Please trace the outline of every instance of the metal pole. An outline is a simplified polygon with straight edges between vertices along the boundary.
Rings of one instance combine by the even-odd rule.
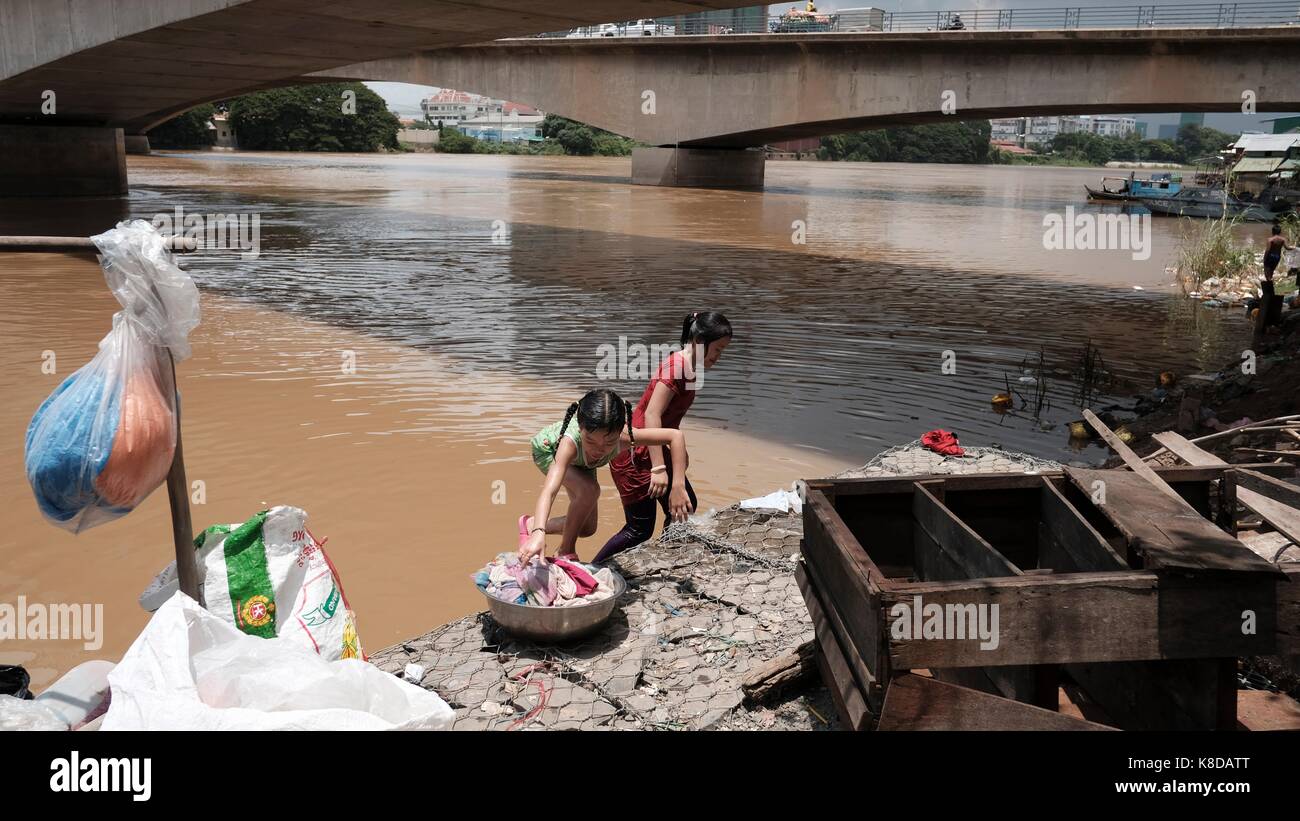
[[[98,249],[88,237],[32,236],[0,236],[0,251],[51,253],[98,253]],[[189,252],[197,249],[197,238],[175,236],[166,238],[166,247],[173,252]]]

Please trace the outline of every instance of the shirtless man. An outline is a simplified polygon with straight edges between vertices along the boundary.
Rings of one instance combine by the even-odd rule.
[[[1272,282],[1275,270],[1280,262],[1283,250],[1291,250],[1292,246],[1287,245],[1280,226],[1275,224],[1272,228],[1272,234],[1267,241],[1263,260],[1265,281]]]

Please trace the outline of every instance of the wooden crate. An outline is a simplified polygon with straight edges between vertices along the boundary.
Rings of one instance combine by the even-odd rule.
[[[1110,723],[1123,729],[1231,728],[1236,726],[1236,659],[1243,656],[1300,654],[1300,568],[1278,570],[1210,521],[1224,471],[1223,467],[1174,467],[1156,469],[1183,500],[1153,497],[1125,471],[945,476],[809,481],[804,513],[803,563],[798,578],[817,631],[820,665],[847,723],[867,728],[882,714],[891,681],[912,671],[927,671],[937,679],[1050,711],[1057,711],[1061,684],[1076,686]],[[933,605],[964,618],[947,619],[949,638],[909,635],[902,620],[913,609]],[[997,643],[953,636],[952,629],[981,610],[997,614]],[[1271,475],[1293,476],[1295,466],[1271,464],[1249,467]],[[926,687],[927,697],[948,698],[951,689]],[[1098,477],[1108,486],[1101,505],[1092,483]]]

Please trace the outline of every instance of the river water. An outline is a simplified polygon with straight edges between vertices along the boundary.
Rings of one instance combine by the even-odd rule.
[[[125,216],[233,214],[259,218],[258,256],[205,248],[184,262],[203,290],[204,322],[192,337],[194,357],[179,365],[188,478],[204,482],[194,526],[241,521],[269,504],[304,507],[341,574],[365,643],[373,650],[482,607],[467,575],[498,551],[514,548],[514,520],[534,503],[542,477],[530,463],[525,440],[591,387],[609,385],[635,401],[645,383],[638,347],[675,343],[684,313],[705,309],[725,311],[738,334],[686,418],[692,477],[705,510],[865,461],[879,450],[944,426],[970,445],[998,444],[1053,459],[1096,461],[1101,450],[1071,446],[1063,424],[1078,417],[1076,364],[1090,339],[1121,383],[1090,402],[1095,408],[1148,386],[1162,369],[1183,374],[1216,367],[1247,345],[1243,318],[1175,298],[1168,273],[1182,230],[1174,220],[1154,220],[1149,250],[1048,250],[1043,218],[1084,208],[1083,184],[1097,184],[1100,169],[770,162],[763,192],[631,187],[628,159],[208,153],[131,157],[132,195],[124,200],[0,201],[0,234],[90,234]],[[103,603],[103,646],[90,651],[76,641],[0,642],[0,663],[25,663],[39,686],[86,657],[117,658],[148,619],[133,599],[171,556],[166,493],[159,491],[129,517],[73,537],[40,520],[22,469],[23,433],[33,410],[57,382],[92,356],[116,306],[92,257],[0,254],[0,391],[0,486],[8,503],[0,536],[0,601]],[[1043,410],[995,414],[989,400],[1009,382],[1033,400],[1022,366],[1043,355],[1047,388]],[[587,559],[623,521],[606,472],[598,536],[579,547]],[[42,373],[45,352],[57,353],[57,374]]]

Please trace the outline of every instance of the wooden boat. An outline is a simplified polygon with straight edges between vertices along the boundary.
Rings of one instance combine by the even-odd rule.
[[[1154,198],[1170,197],[1179,193],[1182,189],[1181,180],[1168,173],[1152,174],[1149,179],[1138,179],[1134,173],[1127,178],[1117,177],[1105,177],[1102,181],[1102,187],[1098,189],[1085,185],[1089,198],[1104,201],[1114,201],[1135,202],[1145,197]]]
[[[1275,566],[1236,540],[1235,504],[1250,487],[1294,501],[1298,491],[1283,480],[1295,476],[1295,464],[1154,466],[1167,492],[1132,471],[1072,468],[1038,475],[945,475],[807,481],[802,557],[795,575],[813,621],[819,667],[845,724],[857,729],[1238,729],[1237,658],[1300,654],[1300,564]],[[932,606],[955,623],[996,606],[996,641],[986,641],[971,626],[964,635],[930,635]],[[1242,631],[1242,612],[1259,613],[1258,630]]]

